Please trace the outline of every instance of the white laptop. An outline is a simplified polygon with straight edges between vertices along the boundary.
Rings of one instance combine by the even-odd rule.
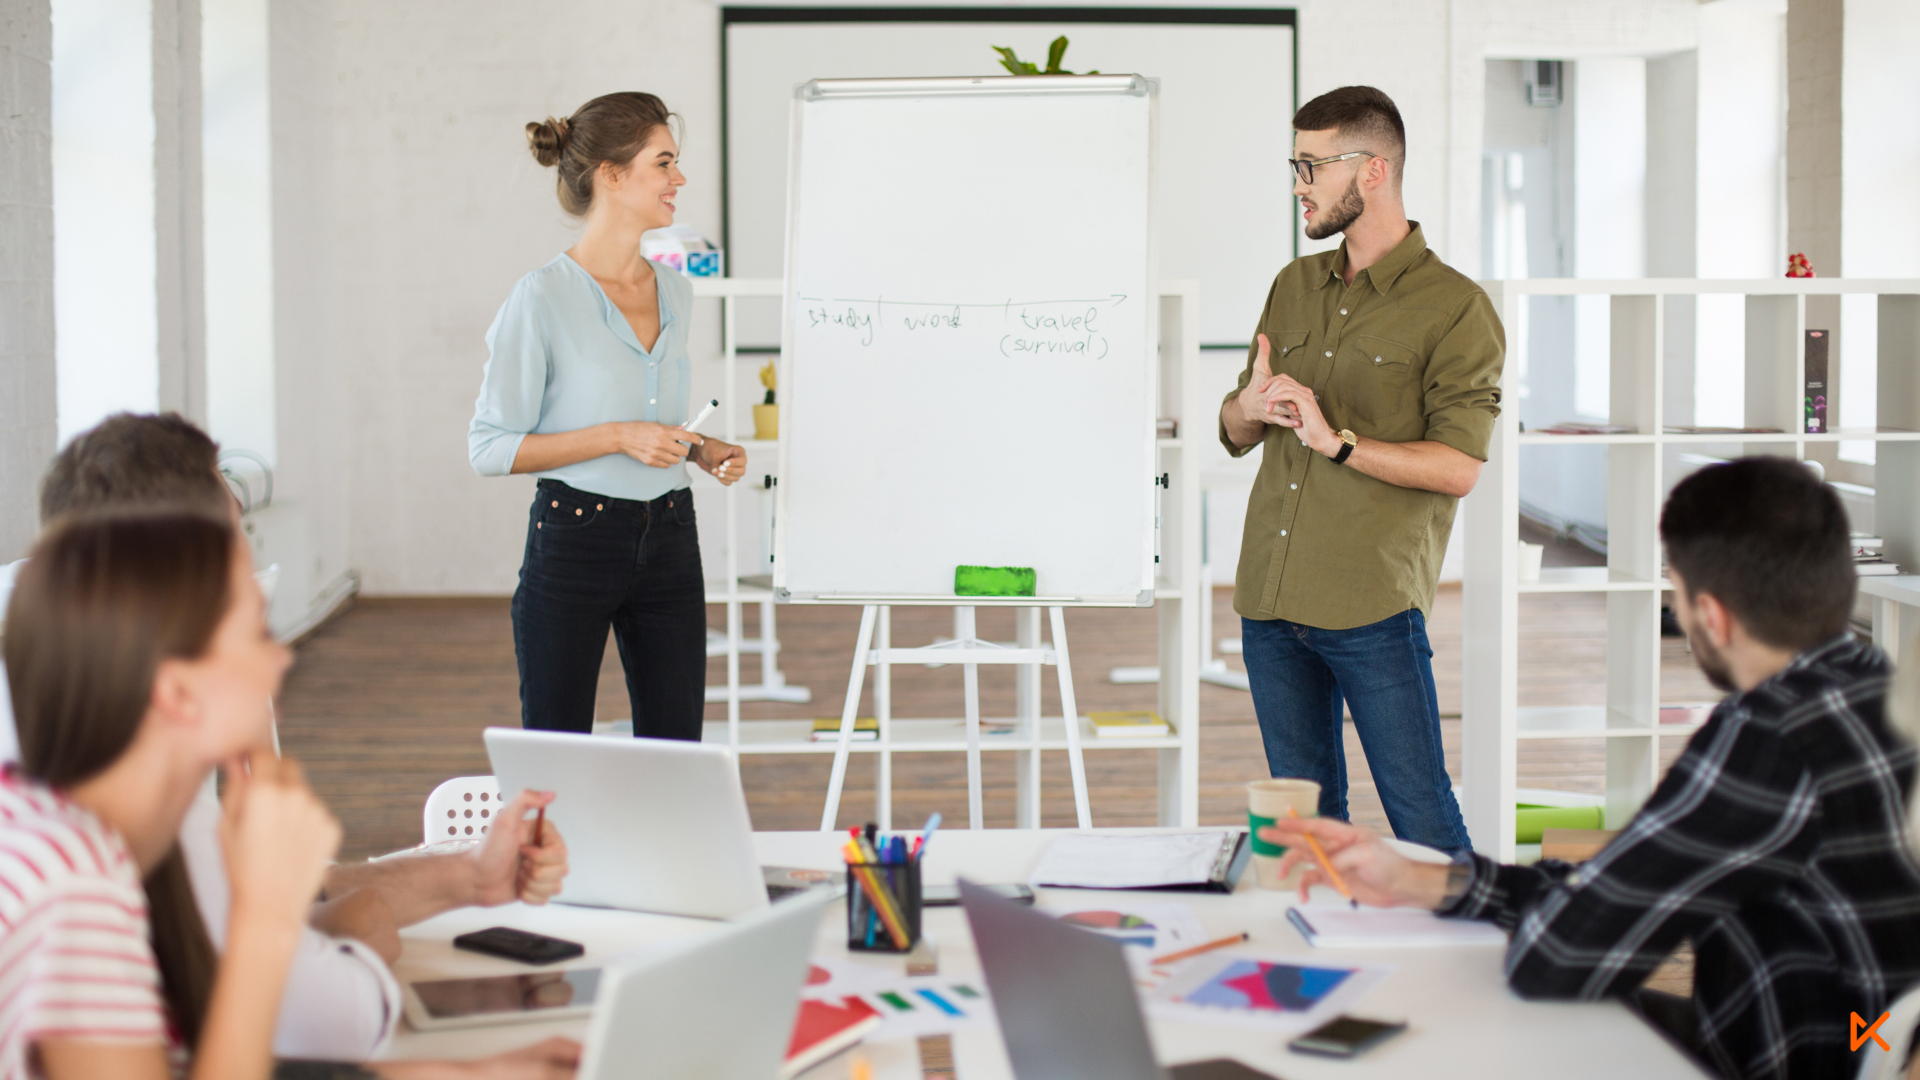
[[[711,918],[733,918],[769,906],[767,885],[752,848],[750,822],[735,760],[728,749],[685,741],[594,737],[578,734],[489,727],[483,736],[502,793],[531,789],[556,792],[546,818],[560,829],[569,850],[569,870],[557,902]]]
[[[632,963],[608,970],[602,978],[600,999],[593,1012],[577,1076],[581,1080],[771,1080],[779,1074],[794,1028],[801,992],[823,908],[836,898],[830,890],[816,890],[708,933],[676,940]]]

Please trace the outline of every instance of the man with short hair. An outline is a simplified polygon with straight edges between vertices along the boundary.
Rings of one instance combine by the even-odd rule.
[[[1404,126],[1394,102],[1377,89],[1354,85],[1310,100],[1294,117],[1295,179],[1310,238],[1345,235],[1338,250],[1298,258],[1278,275],[1270,291],[1247,367],[1220,409],[1220,439],[1236,458],[1262,445],[1262,463],[1250,497],[1234,594],[1250,682],[1271,776],[1314,779],[1321,785],[1320,815],[1344,820],[1348,815],[1342,708],[1349,709],[1387,815],[1397,836],[1451,852],[1471,846],[1446,771],[1426,627],[1458,500],[1474,487],[1498,416],[1505,336],[1486,293],[1430,252],[1419,225],[1407,219],[1400,191],[1406,153]]]
[[[333,866],[325,884],[326,901],[316,905],[290,974],[275,1035],[275,1052],[282,1057],[364,1060],[384,1045],[402,1011],[398,987],[386,965],[400,953],[397,928],[465,904],[491,906],[518,900],[541,904],[558,891],[566,870],[566,847],[550,822],[538,846],[521,847],[513,830],[497,829],[472,850]],[[63,515],[169,504],[226,518],[235,514],[235,502],[217,468],[218,444],[188,420],[170,413],[159,415],[117,414],[74,438],[53,460],[42,483],[40,505],[44,525]],[[183,821],[181,843],[198,908],[214,945],[224,940],[230,894],[217,833],[221,810],[209,783]],[[11,705],[0,669],[0,760],[17,761],[18,751]],[[523,793],[495,818],[514,821],[551,800],[550,794]],[[0,620],[12,585],[10,575],[0,590]]]
[[[1449,916],[1494,921],[1512,934],[1505,965],[1511,986],[1524,997],[1586,1000],[1633,995],[1645,1014],[1728,1077],[1851,1077],[1861,1064],[1852,1044],[1851,1014],[1873,1020],[1920,977],[1920,868],[1902,836],[1916,752],[1883,718],[1890,664],[1880,650],[1853,637],[1848,625],[1856,588],[1845,509],[1811,470],[1791,459],[1758,456],[1702,469],[1675,487],[1660,520],[1678,618],[1703,673],[1730,693],[1691,740],[1642,809],[1598,856],[1578,867],[1552,861],[1509,867],[1477,855],[1457,856],[1451,866],[1412,863],[1361,829],[1337,822],[1283,822],[1266,831],[1268,842],[1295,846],[1304,832],[1317,837],[1358,900],[1373,905],[1425,907]],[[1637,987],[1685,939],[1696,953],[1691,1001]]]

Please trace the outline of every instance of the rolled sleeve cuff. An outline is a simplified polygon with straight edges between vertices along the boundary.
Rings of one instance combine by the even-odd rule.
[[[1510,930],[1515,920],[1510,918],[1509,890],[1500,872],[1505,868],[1484,856],[1474,853],[1463,856],[1470,863],[1465,890],[1452,904],[1443,907],[1436,912],[1443,917],[1492,921]]]
[[[274,1038],[274,1052],[280,1057],[354,1061],[367,1060],[380,1052],[391,1038],[402,1011],[399,985],[379,955],[363,943],[353,939],[333,938],[307,927],[286,986]]]
[[[1440,410],[1429,417],[1425,440],[1448,446],[1482,462],[1488,460],[1492,432],[1498,416],[1498,407],[1460,406]]]
[[[480,476],[507,476],[512,474],[513,465],[526,433],[499,431],[475,431],[469,436],[470,463]]]
[[[1243,447],[1235,444],[1228,434],[1224,419],[1217,419],[1219,441],[1230,455],[1235,458],[1243,457],[1261,444],[1260,442]],[[1221,410],[1230,402],[1239,396],[1240,390],[1237,388],[1222,399]]]

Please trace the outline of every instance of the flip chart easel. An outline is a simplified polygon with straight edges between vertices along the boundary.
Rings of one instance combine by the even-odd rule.
[[[965,697],[970,829],[983,829],[981,766],[981,720],[978,689],[979,664],[1028,665],[1035,670],[1048,665],[1056,667],[1079,828],[1092,828],[1077,712],[1066,640],[1063,605],[1048,605],[1052,646],[1042,646],[1036,641],[1010,646],[977,638],[974,627],[975,604],[956,606],[957,638],[927,646],[896,648],[891,645],[890,604],[864,605],[821,828],[825,832],[835,828],[853,730],[867,667],[874,666],[876,705],[883,727],[890,718],[891,665],[898,663],[949,663],[962,665]],[[1038,716],[1030,732],[1015,732],[1038,740]],[[883,792],[890,788],[890,776],[879,779]]]
[[[971,823],[982,824],[978,664],[1056,667],[1079,823],[1091,825],[1063,616],[1068,606],[1149,606],[1155,596],[1158,358],[1153,201],[1157,86],[1139,75],[1076,77],[816,81],[799,88],[794,102],[781,384],[783,396],[773,584],[781,602],[859,604],[864,612],[822,826],[833,827],[866,667],[877,666],[876,697],[887,696],[892,662],[955,662],[964,668]],[[953,606],[965,631],[953,642],[915,649],[872,641],[899,605]],[[971,633],[974,607],[1047,608],[1053,643],[1004,648]],[[1040,583],[1032,597],[958,597],[952,576],[958,565],[1033,567]],[[978,181],[982,161],[1020,161],[1020,191],[988,193]],[[1043,719],[1027,716],[1036,777]]]

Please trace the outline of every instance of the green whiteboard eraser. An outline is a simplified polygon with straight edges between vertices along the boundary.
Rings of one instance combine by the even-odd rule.
[[[955,567],[954,594],[964,596],[986,596],[1031,597],[1036,595],[1036,571],[1029,567],[994,567],[963,565]]]

